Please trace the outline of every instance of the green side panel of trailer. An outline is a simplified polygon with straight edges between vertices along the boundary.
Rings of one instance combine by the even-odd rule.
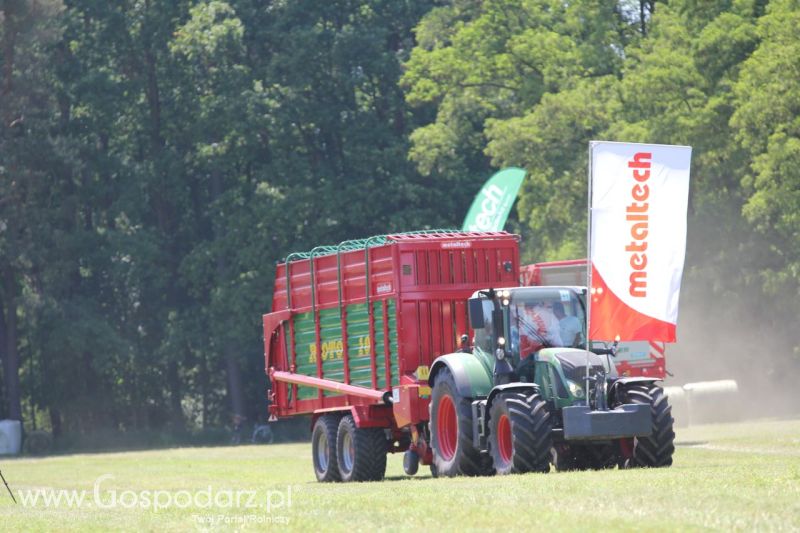
[[[389,360],[391,379],[389,386],[399,383],[397,372],[397,356],[396,317],[393,300],[389,300],[387,307],[387,318],[383,314],[383,302],[379,301],[373,303],[373,314],[375,321],[375,340],[377,357],[378,383],[378,388],[383,389],[387,387],[386,380],[386,357],[384,321],[388,318],[389,324],[388,332],[389,344]]]
[[[338,309],[327,309],[320,311],[320,343],[323,374],[324,378],[335,381],[344,382],[343,348],[340,315]],[[330,391],[324,391],[324,396],[333,396],[338,394]]]
[[[372,388],[369,334],[369,317],[367,304],[352,304],[347,306],[347,318],[348,352],[350,372],[350,383],[359,386]]]
[[[316,347],[315,343],[316,341],[315,324],[311,311],[306,313],[298,314],[294,316],[294,337],[295,343],[294,348],[296,356],[297,368],[297,373],[312,376],[317,376],[316,356],[315,358]],[[312,388],[299,386],[298,389],[298,399],[305,399],[317,397],[317,390]]]
[[[373,388],[372,377],[371,350],[371,343],[369,333],[369,317],[367,304],[354,304],[347,307],[348,352],[350,364],[350,376],[351,384],[365,387]],[[396,309],[394,300],[389,300],[387,307],[387,317],[383,315],[383,301],[376,301],[372,303],[375,328],[375,343],[377,382],[377,389],[386,389],[386,359],[384,325],[384,321],[388,317],[389,325],[389,359],[391,378],[391,384],[399,383],[397,371],[398,346],[397,339],[397,322]]]
[[[339,308],[320,310],[320,354],[317,355],[315,325],[311,312],[294,315],[295,344],[294,348],[297,358],[297,372],[309,376],[317,376],[317,356],[321,358],[324,378],[341,382],[345,382],[343,340]],[[368,304],[352,304],[347,307],[347,341],[351,384],[373,389],[372,376],[371,349]],[[392,385],[399,383],[397,365],[398,350],[396,305],[392,299],[387,302],[387,312],[384,318],[382,301],[372,302],[374,320],[377,381],[377,388],[381,389],[386,388],[386,362],[384,321],[388,319],[389,361]],[[298,387],[298,399],[312,399],[318,396],[317,389],[306,387]],[[324,396],[336,396],[336,392],[324,391]]]

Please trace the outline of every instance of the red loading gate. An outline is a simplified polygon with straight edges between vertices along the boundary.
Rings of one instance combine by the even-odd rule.
[[[272,414],[283,416],[354,406],[374,406],[386,391],[399,386],[425,384],[426,375],[417,375],[419,366],[426,369],[437,356],[456,351],[460,334],[469,333],[465,300],[476,290],[489,287],[515,286],[519,277],[518,237],[504,232],[487,233],[435,232],[381,236],[361,241],[348,241],[337,246],[319,247],[307,253],[290,255],[276,270],[272,313],[264,316],[266,367],[272,378]],[[427,417],[421,406],[410,418]]]

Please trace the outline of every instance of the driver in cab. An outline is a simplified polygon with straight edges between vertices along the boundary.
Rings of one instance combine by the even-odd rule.
[[[539,350],[544,347],[564,346],[560,335],[560,322],[553,310],[552,303],[544,301],[526,302],[523,310],[520,310],[520,356],[524,357]]]

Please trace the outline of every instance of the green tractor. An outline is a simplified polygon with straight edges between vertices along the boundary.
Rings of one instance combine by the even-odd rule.
[[[558,470],[602,469],[615,467],[659,467],[671,465],[674,448],[673,420],[668,400],[655,379],[618,376],[613,361],[616,344],[585,347],[586,332],[585,287],[520,287],[476,292],[469,301],[470,326],[475,330],[474,342],[457,353],[440,356],[430,368],[429,383],[432,387],[429,429],[433,456],[432,473],[437,476],[506,474],[549,471],[551,464]]]

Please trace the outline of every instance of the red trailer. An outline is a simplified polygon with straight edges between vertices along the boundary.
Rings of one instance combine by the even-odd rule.
[[[271,382],[270,414],[278,417],[312,414],[312,443],[315,472],[320,481],[381,479],[384,475],[387,452],[411,451],[407,458],[421,458],[423,464],[431,464],[427,433],[430,393],[427,381],[429,366],[438,356],[458,351],[463,334],[472,337],[467,314],[467,299],[478,289],[517,285],[519,278],[518,236],[504,232],[478,233],[438,230],[375,237],[316,248],[307,253],[291,254],[277,267],[271,312],[263,317],[266,369]],[[414,464],[407,465],[407,471],[416,469]]]
[[[666,375],[665,356],[665,343],[652,341],[619,342],[615,363],[620,374],[624,376],[653,378],[664,379]],[[521,285],[526,286],[555,286],[562,285],[585,286],[587,279],[587,259],[583,259],[545,262],[521,266]]]

